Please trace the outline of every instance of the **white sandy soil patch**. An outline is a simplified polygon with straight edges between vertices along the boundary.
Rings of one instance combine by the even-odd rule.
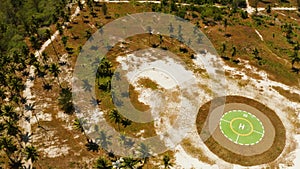
[[[58,157],[64,155],[68,155],[69,151],[70,148],[66,145],[62,145],[60,146],[51,146],[47,148],[44,148],[44,152],[46,153],[46,156],[43,157],[48,157],[53,158]]]

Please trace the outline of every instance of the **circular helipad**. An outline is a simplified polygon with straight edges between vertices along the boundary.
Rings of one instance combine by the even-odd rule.
[[[248,112],[241,110],[232,110],[227,112],[221,117],[220,122],[220,129],[224,136],[233,142],[237,144],[244,145],[252,145],[256,144],[261,141],[264,135],[264,127],[261,121],[254,115]]]
[[[199,112],[196,119],[197,130],[200,137],[209,150],[220,158],[230,163],[233,163],[245,166],[250,166],[269,163],[275,161],[280,155],[285,148],[286,134],[285,127],[280,119],[275,112],[264,104],[252,99],[241,96],[227,96],[225,97],[218,97],[206,103],[199,108]]]

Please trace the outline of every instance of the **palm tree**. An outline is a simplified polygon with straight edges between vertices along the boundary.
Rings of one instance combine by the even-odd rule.
[[[165,169],[168,169],[173,166],[173,163],[169,160],[171,160],[169,156],[170,155],[164,155],[163,160],[163,164]]]
[[[100,157],[96,160],[95,167],[97,169],[111,169],[112,167],[109,163],[109,161],[104,157]]]
[[[75,110],[75,109],[72,102],[72,93],[70,88],[68,87],[66,88],[62,88],[60,94],[59,98],[58,99],[59,104],[64,112],[68,114],[72,114]]]
[[[40,48],[40,44],[38,40],[35,36],[31,36],[29,40],[30,40],[31,45],[33,49],[38,51],[39,55],[40,55],[39,51],[37,50]]]
[[[119,124],[121,123],[122,119],[122,118],[116,109],[114,109],[110,111],[109,115],[109,119],[114,122],[114,123],[118,125],[118,130],[120,130],[120,128]]]
[[[299,68],[294,67],[295,62],[296,63],[299,63],[300,61],[300,57],[297,51],[295,50],[291,56],[290,55],[292,64],[292,70],[298,74],[299,72]]]
[[[236,54],[236,47],[234,46],[233,45],[232,50],[233,50],[231,55],[233,58]]]
[[[84,132],[83,124],[86,123],[86,122],[87,121],[82,118],[78,119],[77,117],[74,121],[73,126],[74,124],[74,128],[82,132]]]
[[[60,82],[59,81],[59,77],[58,77],[61,72],[61,71],[58,65],[54,63],[52,63],[49,69],[50,73],[52,73],[54,77],[56,77],[58,81],[59,84]]]
[[[259,52],[257,48],[255,48],[252,53],[253,54],[255,59],[259,59],[260,57],[259,56]]]
[[[121,122],[122,126],[125,128],[133,123],[132,122],[132,121],[128,119],[122,119]]]
[[[228,21],[226,17],[224,20],[224,30],[226,36],[226,29],[228,25]]]
[[[221,54],[224,55],[224,53],[226,50],[226,45],[227,44],[223,43],[222,44]]]
[[[52,85],[51,84],[46,82],[47,83],[43,83],[43,89],[47,91],[51,90],[52,89]]]
[[[33,163],[37,160],[38,160],[38,158],[39,156],[37,151],[35,147],[33,146],[28,146],[25,148],[26,160],[31,160],[32,164]]]
[[[124,168],[129,169],[133,169],[137,168],[134,166],[139,163],[140,160],[135,159],[131,157],[124,157],[121,163],[121,167]]]
[[[14,159],[10,158],[9,164],[9,168],[14,169],[19,169],[24,168],[23,164],[22,159]]]
[[[111,61],[110,63],[106,57],[102,59],[98,68],[97,74],[101,77],[111,77],[113,74],[111,70],[112,66]]]
[[[84,146],[86,146],[88,151],[98,152],[99,150],[99,145],[96,143],[92,141],[94,140],[91,140],[87,139],[88,143]]]
[[[107,7],[105,3],[103,3],[102,8],[103,14],[106,15],[107,13]]]
[[[10,120],[5,120],[4,119],[5,123],[4,125],[7,131],[7,135],[13,136],[17,136],[17,134],[21,132],[19,128],[18,129],[17,121],[9,119]]]

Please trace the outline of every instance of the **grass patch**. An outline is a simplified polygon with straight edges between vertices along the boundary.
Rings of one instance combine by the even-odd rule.
[[[138,84],[140,84],[146,88],[152,89],[153,90],[157,90],[159,87],[159,85],[155,82],[148,78],[141,78],[138,80]]]

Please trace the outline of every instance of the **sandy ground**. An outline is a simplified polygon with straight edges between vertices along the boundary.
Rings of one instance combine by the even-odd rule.
[[[294,128],[290,119],[289,113],[293,114],[294,112],[287,112],[287,110],[291,110],[300,109],[299,103],[292,102],[278,93],[278,92],[271,88],[271,86],[278,86],[291,91],[292,92],[300,94],[300,90],[294,87],[290,87],[280,83],[270,80],[265,72],[257,70],[257,69],[249,65],[247,61],[241,61],[245,68],[240,70],[224,65],[224,69],[231,74],[227,77],[227,86],[226,91],[228,95],[239,95],[256,99],[274,110],[282,120],[287,130],[287,145],[294,140],[295,135]],[[221,165],[225,168],[244,168],[242,166],[231,164],[219,159],[206,148],[201,142],[193,125],[187,137],[191,139],[195,147],[202,149],[205,154],[213,160],[216,164],[212,166],[204,163],[193,157],[195,155],[187,153],[182,145],[178,145],[174,148],[176,165],[173,168],[193,168],[191,167],[200,168],[222,168]],[[157,72],[149,71],[144,71],[141,73],[136,73],[143,69],[136,69],[128,73],[129,80],[133,75],[138,76],[134,78],[147,77],[157,83],[166,90],[174,90],[170,86],[176,86],[176,84],[172,85],[171,84],[170,78],[166,78]],[[157,133],[161,133],[172,125],[166,114],[154,114],[159,119],[155,123]],[[148,89],[143,89],[135,83],[138,80],[134,80],[132,84],[142,93],[139,100],[152,107],[156,106],[151,100],[152,91]],[[212,98],[212,95],[198,88],[198,91],[194,91],[195,93],[200,94],[201,102],[199,103],[204,103]],[[190,83],[190,85],[201,84],[208,85],[209,80],[198,75],[192,75],[196,78],[194,83]],[[262,80],[258,80],[248,76],[245,73],[250,70],[262,78]],[[297,161],[296,157],[296,153],[284,154],[295,162]],[[121,61],[124,67],[130,67],[129,62],[125,63],[124,58],[118,61]],[[195,65],[202,66],[201,59],[194,59]],[[258,168],[265,167],[265,165],[258,165],[250,168]],[[172,111],[172,116],[179,117],[179,114],[176,115],[176,111]],[[145,63],[148,61],[139,58],[140,63]],[[167,64],[170,64],[174,67],[179,63],[173,62]],[[288,163],[282,162],[281,166],[287,167]],[[241,81],[248,81],[244,86],[240,84]],[[131,62],[135,56],[131,54],[129,57]],[[167,71],[170,69],[166,66],[165,68],[161,67],[159,68]],[[292,168],[298,167],[299,163],[296,163]],[[242,78],[237,78],[238,74]],[[191,119],[194,114],[190,115]],[[273,101],[269,101],[271,97]],[[165,123],[160,123],[161,120]],[[198,55],[196,56],[200,57],[202,56]],[[284,149],[284,153],[287,153]],[[297,158],[299,158],[298,154]],[[281,113],[286,112],[288,113]]]
[[[264,103],[268,104],[269,102],[263,99],[261,91],[256,90],[262,88],[264,92],[274,97],[275,102],[269,107],[279,107],[274,110],[278,113],[287,108],[300,109],[299,103],[291,102],[282,96],[277,92],[271,89],[270,90],[270,86],[278,86],[296,93],[300,94],[299,89],[289,87],[280,83],[272,81],[268,79],[266,73],[257,71],[259,75],[264,79],[260,81],[247,76],[245,72],[249,69],[254,69],[244,61],[245,69],[243,70],[238,70],[224,65],[224,68],[233,76],[236,74],[244,75],[242,79],[250,80],[250,83],[242,87],[238,85],[238,80],[227,77],[230,84],[228,88],[228,92],[232,94],[238,94],[247,96],[250,95],[257,99],[261,99]],[[185,152],[181,145],[176,146],[175,149],[176,164],[174,168],[182,168],[180,167],[189,168],[193,167],[198,168],[205,168],[210,167],[215,168],[224,164],[233,168],[240,168],[241,166],[229,164],[223,161],[219,162],[216,162],[219,161],[215,155],[209,153],[209,152],[201,143],[196,145],[200,148],[206,150],[208,156],[215,160],[217,165],[211,166],[200,161]],[[148,72],[142,76],[148,76],[153,80],[160,83],[159,85],[165,87],[163,88],[168,88],[172,82],[153,72]],[[23,93],[23,96],[27,98],[29,103],[34,103],[35,97],[31,92],[31,88],[34,82],[28,79],[26,82],[26,88]],[[51,158],[54,154],[60,154],[66,155],[69,148],[65,148],[59,153],[57,148],[53,147],[54,148],[45,149],[45,151]],[[300,168],[300,155],[296,155],[300,153],[299,147],[293,154],[289,154],[293,160],[294,158],[295,168]],[[163,124],[156,124],[157,128],[157,132],[160,132],[164,129],[169,127],[168,125],[172,124],[172,122],[168,121],[168,117],[159,117],[163,119],[168,122]],[[55,39],[58,34],[57,30],[51,37],[51,41],[50,39],[45,42],[39,52],[36,52],[36,57]],[[31,133],[31,124],[36,122],[33,119],[31,123],[30,123],[23,121],[21,125],[25,132]],[[292,125],[289,125],[290,121],[288,119],[284,114],[280,114],[287,128],[292,129]],[[207,101],[212,98],[210,94],[204,95],[205,91],[199,91],[200,94],[204,94],[202,101]],[[37,116],[42,119],[51,120],[49,116],[41,112],[41,114]],[[198,137],[195,135],[195,131],[192,130],[187,137],[193,138]],[[296,10],[291,8],[275,8],[272,10]],[[30,67],[30,76],[34,78],[34,67]],[[144,96],[140,101],[150,104],[151,102],[147,101],[147,97]],[[24,116],[32,117],[32,111],[27,111]],[[247,11],[251,13],[255,10],[248,5]],[[79,12],[79,8],[77,8],[75,12],[71,18],[75,17]],[[300,142],[300,135],[296,136],[299,144]],[[32,165],[30,161],[26,162],[26,166]],[[277,102],[281,102],[281,106],[276,106]],[[207,82],[207,79],[201,79],[202,81]],[[152,95],[150,93],[152,91],[148,91],[148,95]],[[288,104],[282,105],[283,101]],[[200,65],[203,63],[194,63]],[[295,136],[290,134],[291,138]],[[69,81],[69,78],[65,79]],[[144,95],[147,95],[146,91]],[[257,9],[260,10],[265,10],[263,9]],[[263,40],[261,36],[259,37]]]

